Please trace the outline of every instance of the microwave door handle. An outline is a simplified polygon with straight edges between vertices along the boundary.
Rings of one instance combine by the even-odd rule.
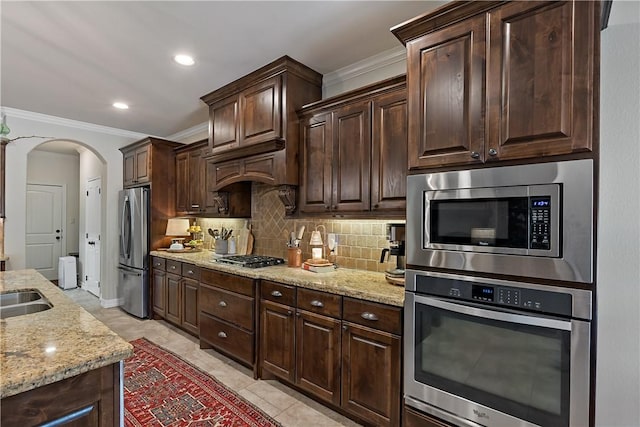
[[[470,316],[527,325],[551,328],[553,329],[571,331],[571,321],[566,321],[542,317],[518,314],[510,312],[492,310],[451,302],[429,297],[415,295],[415,302],[438,308]]]

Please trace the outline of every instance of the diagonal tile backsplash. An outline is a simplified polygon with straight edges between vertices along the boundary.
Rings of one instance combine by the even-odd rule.
[[[250,225],[255,238],[253,254],[287,258],[287,244],[289,233],[305,225],[305,231],[301,245],[303,260],[312,257],[309,242],[312,230],[321,225],[325,227],[327,233],[336,233],[338,240],[337,256],[330,258],[342,267],[381,272],[388,268],[386,263],[379,262],[382,249],[389,246],[386,237],[386,223],[391,222],[405,222],[397,219],[363,220],[305,218],[285,219],[284,207],[278,197],[278,188],[264,184],[252,183],[252,216],[250,220],[236,219],[197,218],[197,222],[205,233],[205,245],[210,244],[211,238],[206,232],[207,228],[219,228],[223,227],[237,229]]]

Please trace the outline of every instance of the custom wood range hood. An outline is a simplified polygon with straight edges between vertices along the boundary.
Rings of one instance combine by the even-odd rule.
[[[299,151],[299,123],[296,111],[304,105],[321,98],[322,75],[285,55],[269,64],[200,98],[209,106],[209,152],[205,157],[207,164],[207,175],[212,181],[214,190],[242,181],[255,181],[280,186],[279,195],[285,206],[286,213],[291,214],[295,210],[296,193],[299,177],[298,155]]]

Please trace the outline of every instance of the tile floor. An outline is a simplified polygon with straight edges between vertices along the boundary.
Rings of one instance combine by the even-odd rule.
[[[285,427],[309,426],[320,427],[347,426],[358,426],[360,425],[276,381],[270,380],[254,380],[251,370],[212,350],[201,350],[197,339],[163,321],[149,320],[140,320],[127,314],[119,308],[102,309],[98,298],[81,289],[65,290],[66,295],[78,303],[127,341],[143,337],[177,354],[211,375],[277,420]]]

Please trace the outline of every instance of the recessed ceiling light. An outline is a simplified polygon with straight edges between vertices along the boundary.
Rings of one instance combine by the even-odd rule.
[[[195,61],[194,61],[193,57],[190,56],[185,54],[179,54],[174,56],[174,60],[178,63],[182,65],[189,66],[194,65]]]
[[[128,109],[129,107],[126,103],[120,102],[115,102],[111,105],[113,105],[113,107],[120,109]]]

